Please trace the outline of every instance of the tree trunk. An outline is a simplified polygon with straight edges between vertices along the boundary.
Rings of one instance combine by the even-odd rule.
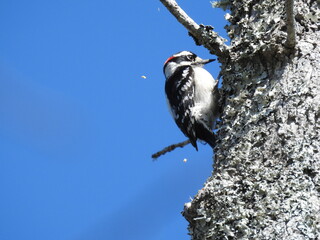
[[[295,49],[288,48],[287,39],[289,25],[287,19],[285,1],[263,0],[231,0],[230,14],[228,18],[230,24],[227,29],[232,42],[228,58],[220,59],[222,66],[223,85],[221,92],[224,97],[223,110],[219,126],[217,146],[215,150],[214,169],[212,175],[191,202],[186,204],[183,214],[189,222],[189,231],[193,240],[224,239],[266,239],[293,240],[320,239],[320,77],[320,48],[319,1],[311,0],[295,0],[294,5],[294,12],[296,39]]]

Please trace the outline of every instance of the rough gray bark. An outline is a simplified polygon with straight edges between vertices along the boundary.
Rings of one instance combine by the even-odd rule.
[[[229,56],[222,59],[222,65],[224,108],[218,133],[218,142],[215,150],[214,169],[212,175],[191,202],[186,204],[183,214],[188,221],[190,234],[194,240],[225,239],[266,239],[293,240],[320,239],[320,76],[320,24],[319,0],[294,0],[294,11],[296,42],[295,49],[287,46],[287,22],[285,1],[263,0],[230,0],[230,14],[228,18],[230,24],[227,28],[232,43],[228,50]]]

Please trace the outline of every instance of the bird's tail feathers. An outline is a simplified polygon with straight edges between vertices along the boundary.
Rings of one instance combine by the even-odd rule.
[[[196,139],[193,139],[189,138],[190,142],[194,148],[198,151],[198,147],[197,144]]]
[[[198,125],[197,123],[197,137],[201,140],[209,144],[212,148],[212,150],[215,146],[216,141],[215,136],[215,135],[210,129],[203,125],[204,124],[199,123]]]

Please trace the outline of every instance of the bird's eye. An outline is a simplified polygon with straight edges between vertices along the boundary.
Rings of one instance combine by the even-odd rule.
[[[194,60],[193,56],[190,55],[188,56],[187,57],[188,60],[193,61]]]

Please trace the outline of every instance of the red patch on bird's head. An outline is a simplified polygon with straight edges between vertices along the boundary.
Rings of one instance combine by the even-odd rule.
[[[165,62],[164,65],[165,65],[172,59],[176,57],[174,56],[169,57]]]

